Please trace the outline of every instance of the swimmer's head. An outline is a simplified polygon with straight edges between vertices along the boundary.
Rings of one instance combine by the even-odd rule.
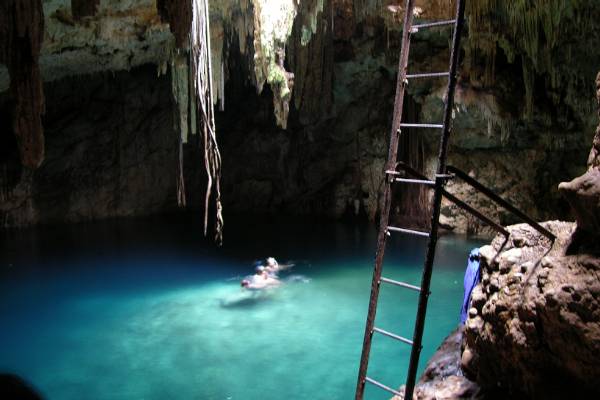
[[[274,266],[278,265],[277,261],[272,257],[268,257],[266,260],[266,264],[269,266]]]
[[[241,287],[248,287],[250,283],[248,280],[245,279],[241,281]]]
[[[265,271],[265,267],[261,265],[260,265],[255,268],[256,273],[261,273]]]

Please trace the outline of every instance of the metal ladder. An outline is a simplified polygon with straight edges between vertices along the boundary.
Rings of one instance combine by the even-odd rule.
[[[372,285],[355,399],[362,400],[366,383],[372,384],[393,394],[412,400],[416,379],[427,307],[431,279],[437,240],[441,202],[443,197],[477,218],[505,237],[500,252],[508,241],[510,234],[508,230],[444,189],[447,179],[458,179],[493,202],[527,223],[550,240],[551,246],[556,238],[554,234],[466,173],[453,166],[446,165],[447,148],[451,127],[451,120],[461,35],[464,21],[465,0],[457,0],[456,19],[422,24],[413,25],[414,0],[406,0],[404,27],[390,144],[386,169],[386,181]],[[393,232],[429,237],[422,278],[421,287],[382,277],[382,265],[387,236]],[[410,124],[401,122],[405,89],[409,79],[429,78],[432,77],[448,77],[448,83],[443,124]],[[454,25],[454,31],[449,72],[407,74],[408,55],[411,35],[422,29]],[[411,355],[404,394],[378,381],[367,376],[367,372],[372,339],[374,332],[386,336],[411,346]],[[418,184],[434,189],[430,233],[388,225],[392,194],[391,189],[393,183]],[[374,326],[380,286],[382,282],[388,284],[419,292],[419,302],[412,340]],[[397,161],[397,150],[402,128],[433,128],[442,130],[435,179],[431,180],[407,164]]]
[[[447,147],[451,129],[451,121],[454,95],[457,78],[456,74],[460,49],[460,41],[464,23],[465,0],[458,0],[455,19],[436,22],[413,25],[415,0],[406,0],[404,21],[392,128],[386,170],[386,181],[381,215],[372,285],[355,399],[362,400],[366,383],[370,383],[395,395],[402,395],[400,392],[367,376],[368,363],[373,334],[377,333],[397,340],[412,347],[404,397],[404,399],[412,399],[419,359],[422,346],[422,339],[438,233],[438,222],[444,185],[449,177],[446,170]],[[397,171],[397,154],[399,138],[403,128],[423,128],[440,129],[442,133],[439,147],[438,164],[434,180],[405,178]],[[423,236],[429,238],[420,287],[382,277],[382,266],[387,236],[395,232]],[[443,120],[442,124],[427,123],[423,124],[402,123],[402,111],[406,86],[410,79],[433,78],[448,77],[448,82]],[[412,340],[374,326],[380,285],[384,283],[419,292],[418,310]],[[430,233],[399,227],[388,226],[392,195],[392,183],[421,184],[434,189],[432,204],[431,227]],[[454,26],[449,72],[440,72],[407,74],[407,68],[411,36],[423,29],[441,27]]]

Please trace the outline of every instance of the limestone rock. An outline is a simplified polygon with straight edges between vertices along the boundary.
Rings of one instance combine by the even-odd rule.
[[[510,226],[511,238],[504,244],[504,237],[497,237],[492,244],[481,249],[482,282],[474,289],[472,300],[472,310],[466,324],[463,367],[468,377],[477,381],[484,389],[499,388],[512,396],[523,396],[534,399],[551,399],[569,396],[576,398],[599,398],[600,388],[600,259],[587,255],[566,255],[566,249],[575,227],[573,223],[553,221],[542,224],[558,236],[554,244],[526,224]]]
[[[66,77],[76,77],[98,72],[126,70],[148,63],[161,66],[166,63],[174,46],[174,39],[167,24],[161,23],[158,14],[155,0],[80,0],[76,1],[64,0],[43,0],[44,31],[39,62],[39,67],[42,79],[46,82],[59,80]],[[2,66],[0,60],[0,93],[8,89],[10,81],[7,69]]]
[[[593,141],[593,145],[588,158],[588,168],[600,168],[600,125],[596,128],[596,133]],[[598,106],[598,115],[600,118],[600,71],[596,78],[596,95]]]
[[[71,4],[72,14],[75,19],[81,19],[82,17],[86,17],[93,16],[96,12],[96,10],[100,0],[71,0]]]
[[[595,236],[600,232],[600,168],[592,168],[583,175],[574,179],[567,183],[561,183],[558,188],[563,192],[576,213],[578,230],[579,229],[590,235]]]
[[[572,252],[577,252],[580,246],[584,245],[587,251],[597,249],[599,243],[598,239],[600,234],[600,124],[596,130],[596,134],[594,138],[591,151],[588,160],[588,171],[584,174],[576,178],[569,182],[564,182],[559,185],[559,189],[565,196],[574,210],[577,218],[577,231],[573,239],[573,243],[570,250]],[[596,79],[598,110],[598,114],[600,118],[600,72]]]
[[[465,399],[480,399],[484,398],[478,385],[464,376],[461,370],[461,344],[464,327],[464,325],[460,325],[457,329],[452,332],[443,342],[429,361],[415,388],[413,399],[422,400],[442,400]],[[392,400],[403,400],[402,396],[394,396]],[[400,391],[403,392],[403,386]]]

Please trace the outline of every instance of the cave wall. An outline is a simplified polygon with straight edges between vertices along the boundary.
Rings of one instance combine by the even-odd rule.
[[[226,86],[227,108],[218,118],[224,170],[223,185],[225,206],[230,211],[272,213],[315,214],[336,219],[354,211],[357,202],[359,213],[373,220],[377,215],[383,180],[382,170],[387,153],[399,46],[399,32],[389,30],[382,19],[372,18],[359,22],[345,2],[337,1],[333,13],[332,24],[333,80],[332,99],[327,102],[322,92],[312,99],[303,96],[303,109],[291,111],[287,130],[278,129],[272,120],[268,93],[258,97],[251,88],[232,78],[238,71],[232,71]],[[454,111],[454,128],[450,143],[449,163],[462,169],[537,219],[569,218],[568,206],[556,189],[558,183],[584,170],[591,120],[584,110],[550,102],[542,84],[536,87],[533,116],[525,118],[522,113],[525,106],[525,90],[519,62],[511,64],[498,55],[495,84],[485,87],[469,79],[472,63],[463,61]],[[415,37],[411,49],[411,71],[440,71],[447,69],[449,33],[438,31]],[[420,123],[442,121],[444,85],[441,81],[410,83],[409,96],[418,108],[416,118]],[[505,225],[518,222],[510,214],[498,209],[485,198],[460,182],[450,182],[447,189]],[[446,201],[443,206],[441,221],[449,230],[487,235],[487,228]],[[432,175],[435,169],[439,134],[426,130],[418,133],[423,135],[426,170]],[[593,87],[590,83],[588,90],[580,93],[579,103],[592,103]],[[230,53],[229,65],[240,65],[233,49]]]
[[[387,152],[386,144],[388,118],[391,112],[395,86],[394,73],[386,62],[381,32],[374,31],[358,35],[353,44],[337,37],[333,49],[339,61],[333,64],[333,103],[328,108],[322,96],[303,99],[314,103],[306,106],[314,112],[309,114],[293,109],[290,113],[287,130],[277,129],[272,113],[268,90],[258,97],[253,88],[245,86],[242,80],[231,78],[226,86],[229,101],[225,111],[217,115],[217,129],[220,133],[220,143],[223,160],[223,195],[226,211],[237,212],[310,214],[334,218],[339,218],[358,201],[363,214],[374,218],[381,186],[381,173]],[[342,32],[346,15],[339,15],[334,24]],[[233,52],[231,65],[240,63]]]
[[[44,123],[46,135],[46,160],[35,172],[20,166],[14,151],[16,144],[7,118],[10,113],[9,102],[5,95],[0,103],[0,123],[2,146],[0,177],[0,223],[2,227],[20,226],[41,223],[74,222],[101,218],[143,215],[176,209],[175,182],[177,137],[173,134],[170,77],[164,76],[156,77],[156,66],[143,66],[128,72],[102,73],[76,78],[67,78],[45,84],[47,107]]]
[[[217,112],[217,132],[223,159],[222,189],[225,212],[308,214],[334,218],[350,215],[373,219],[377,217],[392,111],[400,34],[396,12],[360,14],[352,0],[325,1],[322,12],[317,14],[311,40],[305,44],[303,17],[294,22],[287,49],[285,69],[296,74],[286,129],[280,129],[274,115],[273,94],[267,84],[259,95],[249,76],[252,42],[226,24],[220,30],[223,60],[217,63],[219,99],[228,99],[223,111]],[[112,8],[116,0],[101,0],[95,17],[73,21],[66,0],[43,1],[47,27],[40,61],[47,99],[47,112],[44,122],[47,138],[47,159],[36,173],[20,168],[14,157],[10,123],[10,99],[0,93],[0,127],[2,134],[0,173],[0,223],[9,226],[155,213],[175,209],[177,140],[172,127],[171,89],[169,78],[156,73],[156,64],[163,73],[174,41],[165,24],[159,22],[153,0],[130,0]],[[486,67],[464,48],[454,116],[454,130],[450,145],[450,163],[468,172],[538,219],[566,217],[568,208],[555,189],[558,183],[584,171],[591,121],[582,104],[592,103],[594,85],[582,86],[576,101],[555,103],[549,99],[563,96],[560,86],[549,94],[542,75],[537,81],[533,114],[524,118],[526,90],[518,55],[510,63],[500,52],[495,57],[495,82],[486,86],[473,77]],[[447,30],[416,35],[411,48],[411,71],[442,71],[447,68],[449,37]],[[412,116],[420,122],[440,122],[443,110],[443,81],[412,83],[409,89]],[[186,171],[191,180],[188,205],[201,205],[202,160],[197,157],[193,141],[186,146]],[[484,228],[448,203],[442,209],[441,223],[457,232],[486,233]],[[516,222],[462,184],[449,183],[449,190],[505,224]],[[423,130],[423,149],[426,169],[432,174],[437,152],[437,133]],[[573,54],[567,61],[575,71],[597,59],[594,48],[586,58]],[[6,73],[0,67],[0,92],[8,87]],[[231,15],[235,26],[244,15],[237,11]],[[435,13],[450,11],[449,5],[442,6]]]

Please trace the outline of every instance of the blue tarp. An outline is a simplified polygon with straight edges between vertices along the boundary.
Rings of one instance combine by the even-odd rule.
[[[464,291],[463,302],[461,312],[461,323],[465,322],[467,318],[470,300],[472,291],[479,281],[480,277],[480,273],[479,248],[475,248],[470,252],[464,279]]]

